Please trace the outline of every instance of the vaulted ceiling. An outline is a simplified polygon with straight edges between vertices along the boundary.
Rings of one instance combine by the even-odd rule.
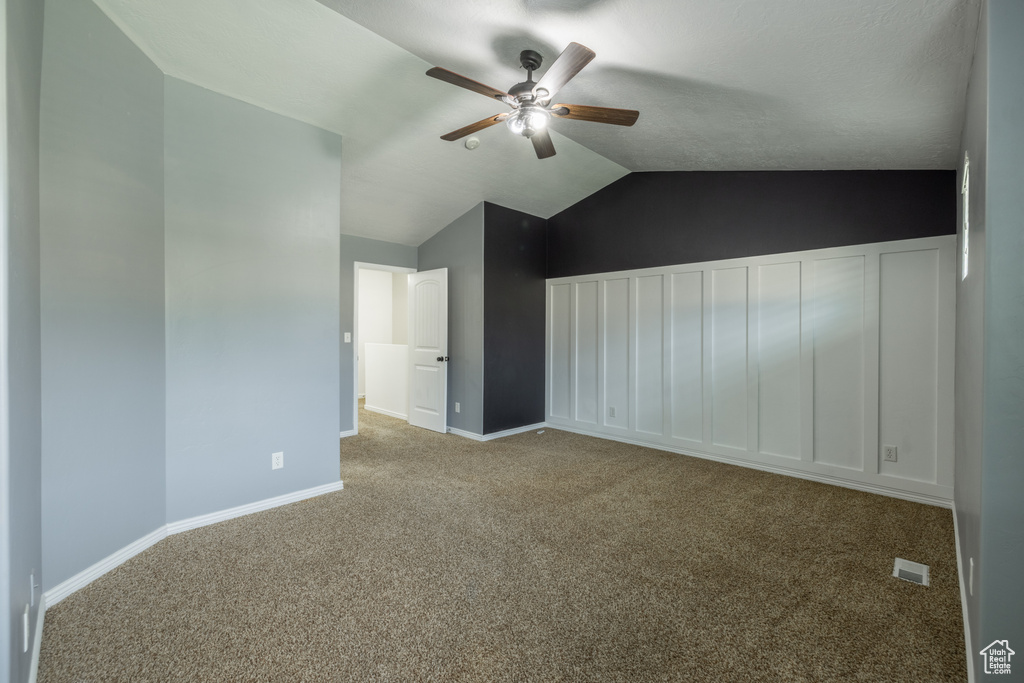
[[[483,199],[548,218],[632,170],[954,169],[978,16],[978,0],[447,0],[443,2],[334,0],[94,0],[165,73],[343,135],[341,232],[416,246]],[[504,90],[525,77],[517,58],[523,48],[540,51],[547,67],[571,40],[595,49],[598,57],[559,93],[560,102],[639,109],[641,119],[631,128],[565,120],[553,122],[556,157],[538,161],[529,142],[499,125],[480,133],[478,149],[440,140],[439,135],[504,110],[501,104],[423,75],[434,64]]]

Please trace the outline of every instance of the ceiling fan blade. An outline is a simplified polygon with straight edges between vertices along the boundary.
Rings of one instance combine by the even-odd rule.
[[[545,129],[537,132],[530,138],[532,142],[538,158],[543,159],[554,156],[556,154],[549,132]]]
[[[579,120],[626,126],[631,126],[638,120],[639,111],[631,110],[570,104],[555,104],[550,109],[552,115],[561,118]]]
[[[454,131],[442,136],[441,139],[448,141],[454,141],[473,133],[480,131],[505,120],[508,116],[508,113],[500,113],[500,114],[490,117],[484,119]]]
[[[596,56],[595,52],[580,44],[573,42],[565,49],[546,71],[534,89],[539,100],[548,101],[570,80]],[[545,90],[547,94],[540,93],[541,90]]]
[[[507,93],[481,83],[440,67],[433,67],[426,72],[427,75],[445,82],[458,86],[494,99],[501,99],[510,97]]]

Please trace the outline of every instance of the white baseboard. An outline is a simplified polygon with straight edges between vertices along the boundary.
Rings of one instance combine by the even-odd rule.
[[[548,423],[543,422],[505,430],[482,435],[455,428],[448,427],[448,432],[452,434],[473,440],[484,442],[513,435],[546,428]]]
[[[43,605],[52,606],[161,540],[170,535],[280,506],[343,489],[343,480],[290,493],[221,511],[195,517],[164,525],[103,559],[86,569],[45,592],[43,596]]]
[[[365,410],[404,420],[408,420],[408,415],[369,405],[363,405]]]
[[[849,480],[825,474],[810,472],[698,451],[683,449],[665,444],[645,441],[638,439],[594,432],[558,424],[553,425],[549,424],[549,428],[566,431],[592,437],[620,442],[738,466],[842,487],[944,508],[951,508],[953,500],[942,497],[890,488],[869,483]]]
[[[451,427],[447,427],[447,432],[455,435],[477,441],[484,441],[484,437],[482,435]]]
[[[47,602],[45,594],[41,594],[37,615],[32,655],[29,670],[28,683],[36,683],[38,672],[42,638],[44,626],[45,613],[47,608]]]
[[[962,616],[964,627],[964,635],[966,648],[968,683],[975,683],[974,664],[967,598],[967,580],[962,562],[960,538],[955,500],[952,506],[955,548],[962,612]]]
[[[353,429],[349,430],[340,432],[340,438],[345,438],[357,435],[358,433],[358,429]]]
[[[210,525],[231,519],[295,502],[343,489],[343,481],[338,481],[316,487],[302,490],[216,512],[198,516],[172,523],[166,525],[168,536],[192,529]]]
[[[158,542],[167,536],[167,526],[164,525],[106,557],[91,566],[52,588],[44,592],[43,596],[47,605],[52,607],[68,596],[92,582]]]

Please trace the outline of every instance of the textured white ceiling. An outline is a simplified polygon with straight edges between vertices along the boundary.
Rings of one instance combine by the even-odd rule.
[[[546,217],[568,206],[631,170],[880,169],[955,168],[979,0],[447,0],[443,2],[330,0],[94,0],[166,73],[344,135],[342,232],[416,245],[482,199]],[[483,97],[424,76],[427,66],[439,65],[501,89],[523,79],[517,54],[528,47],[542,52],[547,66],[570,40],[595,49],[598,57],[558,95],[561,102],[640,109],[639,123],[629,128],[566,120],[554,122],[557,157],[537,161],[528,142],[497,126],[479,134],[482,146],[473,152],[437,136],[502,110]]]
[[[167,74],[343,135],[341,233],[417,246],[483,199],[546,218],[626,174],[628,170],[561,136],[554,135],[558,155],[542,162],[537,160],[529,141],[501,129],[480,134],[481,146],[470,152],[463,144],[440,141],[439,135],[498,111],[492,101],[425,76],[429,64],[313,0],[96,0],[96,4]]]
[[[518,50],[537,49],[550,60],[571,40],[595,49],[597,57],[559,96],[559,101],[638,109],[642,115],[632,130],[567,120],[555,122],[556,130],[632,170],[877,169],[954,168],[978,16],[978,0],[471,0],[366,2],[362,0],[318,0],[428,61],[498,87],[515,81]]]

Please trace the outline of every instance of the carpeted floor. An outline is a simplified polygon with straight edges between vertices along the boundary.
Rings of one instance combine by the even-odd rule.
[[[964,644],[950,511],[830,486],[551,430],[482,443],[407,427],[400,421],[361,411],[360,435],[341,441],[341,470],[346,490],[167,538],[47,611],[39,682],[105,681],[965,681]],[[922,587],[890,577],[895,555],[932,565],[932,587]]]

